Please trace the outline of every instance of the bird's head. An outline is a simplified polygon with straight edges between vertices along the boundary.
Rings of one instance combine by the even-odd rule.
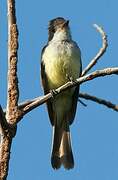
[[[48,39],[49,41],[52,40],[53,37],[55,33],[58,34],[61,32],[62,33],[67,33],[65,34],[69,33],[70,35],[69,21],[70,20],[65,20],[64,18],[60,17],[53,19],[50,21],[49,22],[48,30],[49,38]]]

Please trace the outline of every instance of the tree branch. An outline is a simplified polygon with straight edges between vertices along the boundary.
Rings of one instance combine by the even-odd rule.
[[[69,88],[71,88],[78,85],[78,84],[82,84],[83,83],[94,79],[100,77],[114,74],[118,74],[118,68],[106,68],[106,69],[94,71],[94,72],[84,76],[77,79],[76,82],[68,82],[60,87],[56,89],[56,93],[55,96],[56,96],[60,93],[68,89]],[[24,116],[26,114],[35,108],[39,106],[47,101],[51,98],[53,98],[53,97],[52,93],[48,93],[47,95],[39,97],[40,98],[36,98],[33,100],[29,101],[29,100],[24,103],[23,103],[19,106],[20,110],[21,108]]]
[[[9,162],[8,164],[10,157],[10,150],[12,141],[12,137],[14,136],[12,136],[10,131],[9,130],[7,122],[5,118],[4,113],[1,106],[0,107],[0,180],[6,180],[8,173],[8,168]]]
[[[6,118],[9,124],[15,124],[16,120],[18,117],[19,116],[18,105],[19,92],[18,85],[17,68],[17,59],[18,41],[18,31],[16,22],[15,9],[15,0],[7,0],[8,10],[8,90],[7,105]]]
[[[16,128],[16,122],[19,117],[20,112],[18,109],[18,105],[19,91],[18,87],[17,68],[17,60],[18,40],[18,31],[16,22],[15,9],[15,0],[7,0],[8,12],[8,79],[7,106],[6,117],[5,119],[1,106],[0,109],[0,133],[1,137],[0,148],[0,180],[6,180],[8,174],[8,170],[10,157],[10,151],[13,137],[15,136]]]
[[[0,180],[6,180],[8,173],[9,164],[10,156],[10,152],[12,141],[12,137],[8,131],[7,130],[5,134],[2,134],[1,140],[0,151]]]
[[[105,100],[101,98],[99,98],[95,96],[85,93],[79,93],[79,97],[84,99],[93,101],[99,104],[101,104],[116,111],[118,112],[118,105],[112,103],[112,102]]]
[[[96,55],[91,61],[85,69],[83,70],[82,75],[83,77],[86,73],[87,75],[87,73],[98,61],[103,54],[104,54],[106,50],[108,45],[107,40],[107,36],[101,27],[100,27],[96,24],[94,24],[94,26],[100,34],[101,34],[103,43],[102,46],[99,51]]]

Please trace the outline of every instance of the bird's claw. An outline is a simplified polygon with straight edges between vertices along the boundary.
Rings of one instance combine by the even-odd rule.
[[[59,93],[55,90],[53,89],[51,90],[50,91],[51,95],[52,93],[52,98],[55,98],[53,97]]]
[[[78,83],[76,82],[78,81],[72,78],[73,77],[68,77],[69,81],[70,81],[74,84]]]

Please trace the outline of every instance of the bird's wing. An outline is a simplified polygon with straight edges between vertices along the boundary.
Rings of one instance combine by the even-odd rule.
[[[72,97],[72,103],[70,109],[69,113],[68,111],[67,120],[68,120],[70,125],[73,123],[75,117],[77,105],[79,94],[79,87],[78,85],[75,89],[74,93]]]
[[[77,86],[75,89],[74,93],[72,97],[72,102],[70,110],[68,114],[68,120],[70,124],[70,126],[73,122],[75,117],[77,105],[79,96],[79,92],[80,86]],[[80,75],[78,76],[81,76],[82,72],[82,67],[81,58],[80,61]]]
[[[47,76],[45,70],[45,63],[44,65],[43,60],[41,57],[41,77],[42,85],[44,89],[44,94],[46,94],[50,92],[50,89],[49,89]],[[49,116],[51,124],[54,125],[54,114],[52,106],[52,100],[49,100],[46,102]],[[47,46],[45,46],[42,51],[42,53],[43,53],[46,47]],[[42,55],[41,56],[42,58]]]

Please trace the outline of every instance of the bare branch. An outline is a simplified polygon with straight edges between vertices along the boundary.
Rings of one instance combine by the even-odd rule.
[[[6,128],[8,128],[6,119],[5,118],[4,113],[1,106],[0,107],[0,180],[5,180],[7,178],[8,170],[8,165],[10,164],[8,164],[10,157],[10,151],[12,140],[12,136],[10,135],[10,131]]]
[[[42,96],[38,98],[36,98],[36,100],[27,105],[22,109],[23,115],[24,115],[37,107],[45,103],[46,101],[47,103],[47,100],[51,99],[49,98],[53,98],[53,97],[52,93],[48,93],[47,95]],[[62,87],[62,90],[60,90],[56,89],[57,94],[55,94],[55,96],[60,93],[61,93],[63,89]]]
[[[99,98],[95,96],[85,93],[80,93],[79,96],[80,98],[84,98],[84,99],[93,101],[99,104],[101,104],[116,111],[118,111],[118,105],[112,103],[112,102],[105,100],[101,98]]]
[[[105,52],[107,48],[108,44],[107,43],[107,36],[101,27],[96,24],[94,24],[94,26],[101,35],[102,37],[103,44],[102,45],[102,49],[101,47],[99,51],[96,55],[91,61],[85,69],[83,70],[82,75],[83,76],[97,63],[100,58]]]
[[[16,22],[15,9],[15,0],[7,0],[8,10],[8,92],[7,105],[7,109],[6,116],[7,120],[10,124],[14,124],[15,123],[17,118],[18,118],[18,105],[19,91],[18,86],[17,69],[17,59],[18,41],[18,31]]]
[[[71,88],[78,85],[79,84],[81,84],[87,81],[89,81],[99,77],[115,74],[118,74],[118,69],[117,67],[115,68],[108,68],[101,70],[94,71],[94,72],[79,78],[79,79],[76,80],[76,82],[68,82],[62,86],[56,89],[56,94],[55,96],[60,93],[64,91],[69,88]],[[24,115],[29,112],[33,109],[39,106],[44,103],[48,100],[53,97],[52,93],[48,93],[47,95],[39,97],[40,98],[34,98],[36,99],[29,101],[31,100],[26,101],[26,102],[21,104],[19,107],[21,110],[22,108],[23,114]]]
[[[18,40],[18,33],[16,21],[15,10],[15,0],[7,0],[8,10],[8,94],[7,103],[6,120],[4,114],[1,107],[0,108],[0,132],[1,136],[0,147],[0,180],[6,180],[8,173],[9,162],[10,156],[10,152],[13,136],[15,136],[16,128],[15,123],[16,125],[16,120],[18,119],[19,115],[18,105],[19,91],[18,87],[17,68],[17,60]]]
[[[10,136],[9,132],[5,132],[7,133],[3,135],[2,133],[0,148],[0,180],[6,180],[8,173],[9,162],[10,156],[10,152],[12,140],[12,136]]]

